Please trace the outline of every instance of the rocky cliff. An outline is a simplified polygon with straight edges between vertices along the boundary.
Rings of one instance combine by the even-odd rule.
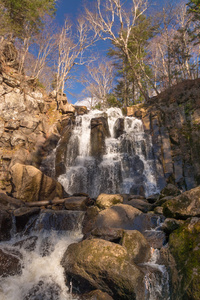
[[[155,97],[145,104],[140,104],[127,108],[127,114],[130,116],[134,116],[142,119],[145,131],[152,136],[153,149],[156,160],[157,176],[162,188],[168,182],[175,183],[180,188],[184,190],[188,190],[200,184],[200,158],[199,154],[200,144],[200,79],[185,81],[162,93],[159,97]]]

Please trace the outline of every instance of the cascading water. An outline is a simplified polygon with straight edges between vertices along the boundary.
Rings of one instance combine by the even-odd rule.
[[[150,195],[158,192],[158,189],[155,177],[155,171],[152,150],[151,137],[144,133],[142,121],[133,117],[124,117],[120,109],[116,108],[109,108],[106,112],[92,111],[85,115],[76,117],[76,123],[67,147],[66,164],[66,173],[58,177],[58,179],[68,193],[73,194],[79,192],[88,193],[91,197],[95,197],[101,193],[141,194]],[[103,155],[100,157],[91,156],[92,139],[91,141],[91,122],[99,117],[103,117],[108,123],[110,136],[105,138],[105,147]],[[123,130],[119,129],[120,120],[123,125]]]
[[[12,256],[20,259],[21,268],[21,274],[7,277],[0,277],[0,300],[33,300],[37,299],[46,300],[70,300],[75,299],[68,289],[65,283],[64,271],[60,263],[64,253],[69,245],[72,243],[80,241],[82,237],[80,225],[84,214],[81,212],[64,212],[65,216],[62,216],[62,212],[56,213],[48,212],[41,213],[38,218],[34,218],[29,221],[24,232],[20,234],[15,233],[9,242],[0,242],[0,250],[9,255],[12,253]],[[65,231],[59,230],[60,226],[60,223],[63,223],[63,217],[70,217],[70,231]],[[29,230],[29,234],[24,234]]]

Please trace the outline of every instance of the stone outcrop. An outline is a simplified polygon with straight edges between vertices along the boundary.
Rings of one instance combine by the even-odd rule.
[[[107,119],[103,117],[98,117],[100,118],[93,118],[91,121],[91,155],[95,157],[100,158],[104,153],[105,155],[105,138],[109,136],[109,130],[108,126]]]
[[[63,188],[60,183],[49,177],[45,175],[38,169],[32,166],[20,164],[18,163],[11,168],[11,179],[13,187],[13,191],[12,192],[13,196],[26,202],[36,201],[43,200],[52,200],[56,197],[63,198]]]
[[[153,150],[154,156],[156,160],[157,178],[161,189],[169,182],[174,183],[180,188],[188,190],[200,184],[200,156],[199,156],[200,140],[200,79],[188,80],[181,83],[162,93],[157,97],[151,98],[149,102],[144,104],[140,104],[127,108],[127,112],[128,116],[134,116],[142,119],[145,132],[152,136]]]
[[[70,245],[65,253],[61,263],[65,270],[67,278],[68,284],[72,281],[74,291],[78,290],[81,292],[86,292],[92,289],[100,289],[110,295],[115,299],[135,299],[140,300],[144,299],[144,275],[135,264],[130,262],[125,248],[119,245],[99,239],[94,239],[92,240],[86,240],[79,243]]]

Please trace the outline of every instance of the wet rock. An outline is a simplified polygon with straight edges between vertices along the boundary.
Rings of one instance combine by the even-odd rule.
[[[140,214],[133,220],[132,229],[140,231],[144,236],[147,240],[151,246],[151,247],[160,249],[166,242],[166,237],[163,231],[161,231],[160,224],[161,226],[161,222],[163,222],[165,218],[161,215],[149,214]]]
[[[32,216],[39,214],[40,210],[40,208],[38,207],[32,208],[26,207],[22,207],[17,209],[13,211],[13,213],[15,217],[16,223],[16,227],[18,231],[19,231],[23,230],[26,224]]]
[[[46,299],[51,300],[59,300],[60,298],[61,289],[59,285],[53,282],[47,282],[40,280],[37,285],[34,285],[25,296],[24,299],[25,300],[33,299],[38,300]]]
[[[4,241],[9,240],[11,236],[10,232],[12,227],[12,217],[10,213],[4,210],[0,210],[0,241]]]
[[[114,137],[117,138],[124,133],[124,118],[118,118],[116,122],[115,121],[114,130]]]
[[[200,216],[200,186],[185,192],[178,196],[166,202],[163,206],[164,209],[163,212],[166,217],[180,219],[186,219],[190,217]]]
[[[21,264],[21,257],[20,253],[16,251],[12,252],[12,250],[0,249],[0,276],[4,277],[13,276],[19,274],[21,274],[22,265]]]
[[[119,194],[103,194],[103,193],[99,195],[96,201],[96,205],[101,209],[104,209],[112,206],[116,204],[123,203],[123,197]]]
[[[83,295],[80,299],[83,300],[113,300],[113,298],[107,293],[103,292],[100,290],[95,290],[91,292]]]
[[[108,125],[107,118],[101,117],[97,118],[93,118],[91,121],[91,138],[90,136],[91,144],[91,156],[93,156],[99,158],[105,153],[105,138],[108,137],[109,137],[109,130]]]
[[[14,188],[13,192],[13,196],[20,199],[28,202],[42,200],[50,200],[56,197],[62,198],[63,194],[63,189],[60,183],[49,177],[45,175],[38,169],[32,166],[20,164],[18,163],[11,168],[11,172],[12,182]]]
[[[48,209],[43,209],[45,210],[42,210],[36,221],[34,228],[34,230],[42,231],[45,230],[68,231],[78,229],[78,227],[83,218],[84,214],[83,212],[75,211],[56,211]]]
[[[130,260],[137,264],[139,263],[143,263],[149,260],[149,259],[151,255],[151,248],[149,244],[145,238],[139,231],[135,230],[125,230],[122,238],[120,244],[127,249],[127,252],[129,256]]]
[[[127,229],[134,229],[133,226],[133,222],[136,216],[140,215],[142,213],[138,209],[134,208],[129,205],[121,204],[117,204],[100,212],[97,217],[95,224],[96,227],[106,227]]]
[[[88,198],[86,197],[70,197],[66,199],[64,203],[66,209],[69,210],[85,211],[87,208],[87,202]]]
[[[95,239],[91,240],[85,240],[77,244],[71,244],[68,248],[63,257],[61,263],[65,270],[68,284],[72,281],[73,289],[75,291],[84,292],[88,292],[93,289],[98,289],[102,290],[110,295],[115,299],[144,299],[143,274],[135,264],[131,264],[127,255],[127,252],[125,248],[119,245],[99,239]]]
[[[166,237],[164,232],[159,230],[151,230],[147,231],[143,233],[146,239],[151,246],[152,247],[155,249],[161,249],[167,242]]]
[[[53,252],[55,248],[50,239],[50,238],[47,237],[43,239],[41,244],[40,247],[40,255],[44,257],[44,256],[48,256]]]
[[[12,245],[15,247],[17,247],[25,249],[27,251],[34,251],[35,247],[36,247],[36,243],[38,239],[38,237],[34,236],[30,236],[32,237],[29,237],[23,240],[19,241]]]
[[[67,151],[69,151],[69,159],[73,161],[77,157],[78,153],[78,143],[76,148],[75,146],[72,152],[70,147],[69,140],[71,136],[72,130],[72,124],[70,124],[70,120],[68,118],[67,121],[67,125],[63,130],[61,138],[58,145],[56,149],[55,166],[55,173],[56,177],[57,177],[65,173],[66,171],[66,167],[65,167]]]
[[[169,238],[169,248],[171,253],[176,261],[176,265],[178,272],[177,282],[172,282],[173,288],[173,300],[184,299],[198,300],[200,297],[200,266],[199,262],[200,252],[200,218],[192,218],[187,220],[184,224],[172,233]]]

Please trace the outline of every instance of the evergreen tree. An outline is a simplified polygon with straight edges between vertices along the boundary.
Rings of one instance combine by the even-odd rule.
[[[45,14],[52,15],[55,13],[55,0],[0,0],[0,11],[3,17],[0,18],[0,35],[10,34],[15,37],[22,38],[25,36],[28,31],[33,34],[38,32],[42,27],[43,25],[43,18]]]
[[[131,65],[134,66],[134,70],[136,71],[141,83],[145,90],[147,89],[147,82],[151,77],[151,73],[146,58],[147,54],[146,49],[148,45],[148,40],[153,36],[154,28],[151,24],[151,19],[141,15],[138,19],[134,27],[132,28],[130,37],[128,43],[128,48],[131,59]],[[117,86],[115,90],[116,95],[118,100],[122,102],[125,106],[134,104],[138,102],[144,100],[138,88],[134,75],[134,73],[122,49],[118,45],[114,44],[114,49],[110,49],[107,55],[115,60],[114,64],[117,71],[119,77]]]

